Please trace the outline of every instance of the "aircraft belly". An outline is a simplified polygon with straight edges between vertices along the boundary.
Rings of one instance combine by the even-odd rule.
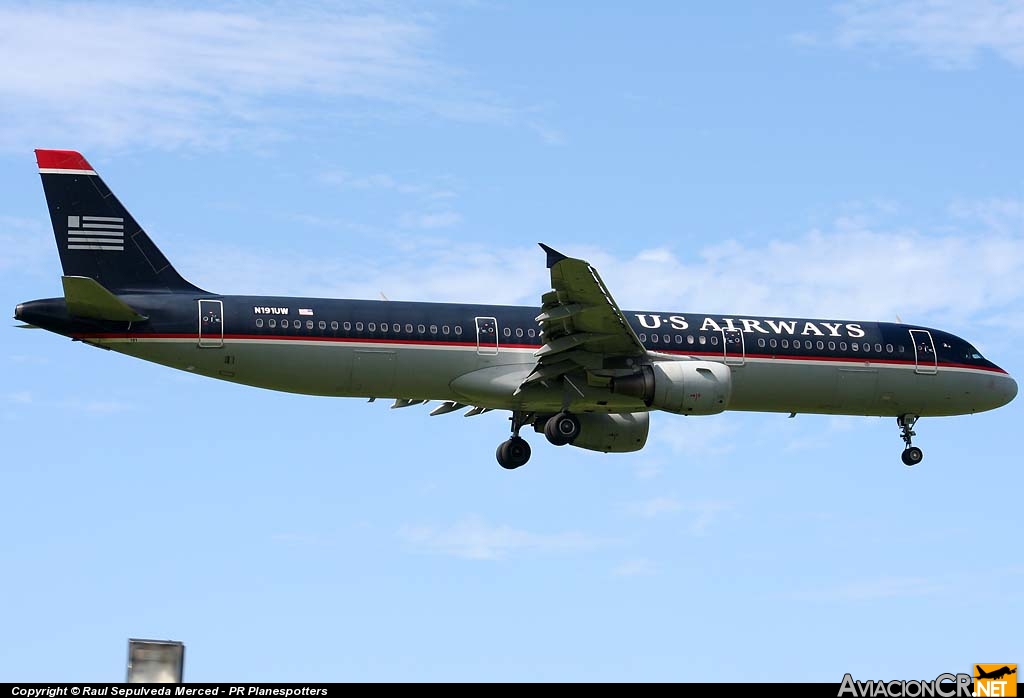
[[[975,373],[941,369],[937,374],[918,374],[913,365],[897,366],[878,364],[794,364],[780,361],[748,362],[744,366],[733,368],[733,391],[729,410],[880,416],[896,416],[909,413],[924,416],[954,415],[969,412],[985,378]]]
[[[462,401],[498,409],[522,409],[532,411],[558,411],[567,395],[560,389],[535,385],[512,397],[516,388],[535,362],[531,351],[504,351],[496,355],[479,355],[473,347],[444,347],[401,345],[379,346],[316,342],[262,342],[226,339],[222,347],[200,349],[194,339],[150,339],[142,337],[91,340],[121,353],[201,375],[274,390],[325,396],[397,398]],[[733,387],[728,410],[893,416],[909,413],[926,416],[963,414],[990,408],[985,401],[994,378],[976,372],[942,368],[935,374],[921,374],[911,365],[791,362],[748,360],[744,365],[732,367]],[[637,411],[645,408],[634,400],[582,385],[585,394],[568,393],[570,410],[610,412]]]
[[[118,339],[102,341],[111,349],[142,359],[205,376],[281,391],[328,396],[427,399],[458,399],[449,386],[453,379],[482,367],[517,361],[533,361],[532,354],[507,352],[494,356],[479,356],[474,347],[444,348],[394,345],[378,347],[330,343],[298,342],[276,343],[225,340],[223,347],[199,348],[194,340],[153,341]]]

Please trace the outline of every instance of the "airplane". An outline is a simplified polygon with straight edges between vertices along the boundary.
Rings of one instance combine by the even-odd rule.
[[[467,417],[494,410],[510,411],[511,435],[496,449],[496,460],[508,470],[527,463],[532,449],[519,432],[529,426],[552,443],[603,452],[633,452],[644,448],[649,432],[649,413],[655,409],[682,416],[716,415],[727,410],[895,417],[905,446],[901,458],[908,467],[921,461],[924,453],[912,443],[918,418],[977,413],[1007,405],[1018,393],[1014,379],[965,340],[943,330],[899,323],[621,310],[595,268],[541,243],[552,285],[535,307],[296,297],[222,295],[206,291],[184,280],[79,151],[38,149],[35,153],[63,270],[63,296],[18,303],[14,317],[26,326],[41,328],[84,343],[203,376],[273,390],[312,395],[393,399],[392,409],[439,401],[430,416],[464,410]]]
[[[977,674],[974,678],[983,679],[990,679],[997,680],[1002,678],[1005,676],[1016,673],[1016,668],[1010,669],[1010,666],[1004,666],[998,669],[988,672],[983,671],[980,665],[976,665]]]

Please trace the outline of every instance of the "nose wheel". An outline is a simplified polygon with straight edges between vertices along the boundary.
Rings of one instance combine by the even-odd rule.
[[[913,428],[919,417],[916,415],[908,414],[897,417],[897,423],[901,430],[901,437],[906,445],[901,457],[904,464],[908,466],[913,466],[920,462],[923,458],[923,453],[921,449],[912,445],[912,438],[916,433]]]

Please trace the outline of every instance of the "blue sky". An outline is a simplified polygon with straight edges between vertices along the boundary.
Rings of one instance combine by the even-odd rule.
[[[680,3],[482,2],[296,4],[5,3],[0,9],[0,244],[0,298],[7,304],[60,294],[60,272],[32,148],[80,149],[187,279],[216,292],[536,304],[549,286],[539,240],[596,264],[622,308],[911,321],[954,331],[1019,378],[1024,266],[1024,8],[1020,3],[870,2],[777,7],[756,3],[695,9]],[[758,681],[927,678],[982,662],[1021,662],[1021,587],[1018,441],[1021,400],[990,414],[919,421],[923,464],[906,469],[894,419],[728,413],[703,419],[654,415],[649,445],[635,455],[552,448],[535,434],[530,465],[505,473],[492,454],[508,430],[504,415],[427,417],[428,409],[280,394],[197,378],[13,325],[0,329],[0,433],[3,437],[0,681],[121,680],[129,636],[185,641],[187,680]]]

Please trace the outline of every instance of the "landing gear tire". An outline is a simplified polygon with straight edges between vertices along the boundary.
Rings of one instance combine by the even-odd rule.
[[[905,465],[912,466],[920,462],[923,458],[923,453],[921,449],[917,447],[907,447],[902,454],[902,460]]]
[[[510,470],[518,468],[527,463],[531,455],[531,448],[528,443],[522,438],[518,436],[513,437],[501,443],[496,450],[496,458],[501,467]]]
[[[560,446],[570,444],[576,439],[580,432],[580,424],[578,419],[570,413],[566,412],[561,412],[549,418],[545,424],[544,428],[544,432],[547,439],[552,445]]]
[[[923,458],[923,453],[921,449],[912,445],[912,437],[917,434],[913,429],[920,416],[913,414],[903,414],[896,419],[901,432],[901,438],[905,442],[906,447],[901,456],[903,463],[908,466],[912,466],[920,462]]]

